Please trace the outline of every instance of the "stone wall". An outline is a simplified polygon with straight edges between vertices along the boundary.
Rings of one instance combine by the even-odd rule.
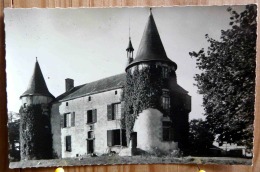
[[[25,96],[21,98],[22,104],[23,106],[26,102],[26,105],[35,104],[46,104],[50,103],[53,99],[53,98],[45,96],[37,96],[33,95],[35,96]]]
[[[56,103],[52,105],[51,114],[51,126],[53,138],[53,144],[52,146],[53,150],[53,154],[54,158],[60,158],[61,156],[61,120],[61,116],[59,110],[59,106],[62,104],[60,103]]]
[[[52,109],[52,120],[53,148],[57,155],[63,158],[70,157],[83,156],[87,154],[87,134],[90,130],[90,126],[87,122],[87,110],[97,109],[97,122],[93,124],[94,138],[94,152],[97,154],[102,154],[107,153],[108,149],[107,142],[107,130],[120,129],[120,120],[114,120],[108,121],[107,116],[107,105],[114,103],[119,103],[121,97],[122,91],[121,89],[117,89],[90,95],[91,99],[89,102],[89,96],[86,96],[79,98],[61,102],[53,104]],[[63,124],[59,124],[62,122],[62,115],[75,112],[75,126],[67,127],[65,128],[59,127]],[[66,151],[66,147],[65,136],[71,136],[71,151]],[[114,150],[120,150],[115,147]],[[114,92],[117,91],[117,94]]]
[[[162,122],[164,118],[162,113],[156,109],[148,108],[150,109],[143,110],[139,115],[135,122],[134,128],[133,130],[138,133],[137,134],[137,148],[150,153],[155,153],[153,152],[159,151],[162,153],[169,153],[174,150],[178,150],[178,143],[173,141],[163,141],[163,137],[162,139],[163,133]]]

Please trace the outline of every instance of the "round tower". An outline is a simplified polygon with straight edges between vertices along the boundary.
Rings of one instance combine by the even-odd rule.
[[[49,91],[46,84],[38,62],[36,57],[36,61],[34,69],[33,74],[30,81],[26,91],[19,97],[22,103],[20,110],[21,119],[20,120],[20,140],[21,160],[40,159],[47,159],[52,157],[52,138],[50,120],[50,104],[54,99],[54,97]]]
[[[151,10],[136,56],[126,68],[127,75],[126,90],[126,96],[130,96],[135,97],[131,100],[127,101],[128,105],[131,104],[132,112],[135,121],[131,132],[137,132],[137,148],[138,148],[151,153],[158,151],[162,153],[169,153],[169,151],[177,149],[179,144],[181,146],[188,135],[188,115],[190,111],[189,109],[184,112],[182,109],[188,104],[188,92],[186,91],[177,84],[176,74],[177,64],[168,58],[163,45],[152,14]],[[178,131],[180,135],[184,134],[185,139],[175,136],[179,136]],[[176,127],[179,122],[184,123]],[[133,89],[128,89],[132,84]],[[184,130],[185,134],[181,131]],[[130,109],[127,115],[129,115]]]

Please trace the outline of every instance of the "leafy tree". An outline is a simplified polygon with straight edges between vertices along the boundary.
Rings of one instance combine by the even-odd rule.
[[[200,155],[208,155],[209,151],[209,148],[211,148],[214,140],[214,135],[209,129],[209,124],[201,119],[194,119],[190,121],[189,137],[190,149],[191,147],[190,153],[197,156]]]
[[[221,142],[226,141],[230,143],[234,143],[246,145],[252,149],[253,135],[254,103],[255,85],[256,49],[256,27],[257,5],[248,5],[242,13],[238,13],[229,7],[227,10],[230,14],[230,29],[222,30],[220,39],[217,40],[212,38],[207,34],[205,36],[209,44],[209,46],[205,52],[203,48],[198,52],[190,52],[189,54],[196,59],[197,67],[203,72],[195,75],[196,85],[198,87],[199,93],[203,95],[203,104],[205,111],[206,119],[209,124],[211,129],[215,134],[219,134],[218,141]]]
[[[19,161],[20,159],[20,146],[19,148],[20,141],[19,137],[20,137],[19,133],[20,119],[18,119],[14,121],[9,121],[8,124],[8,132],[9,148],[9,157],[10,161]]]

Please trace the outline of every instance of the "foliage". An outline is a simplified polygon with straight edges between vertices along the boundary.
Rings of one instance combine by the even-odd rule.
[[[206,38],[209,43],[209,46],[206,52],[202,48],[198,53],[194,52],[190,52],[190,55],[196,59],[198,68],[202,70],[201,74],[196,74],[194,78],[197,82],[196,85],[199,89],[199,93],[203,95],[203,104],[205,111],[206,119],[209,124],[211,129],[215,134],[219,134],[218,142],[226,141],[230,143],[234,143],[246,145],[250,148],[252,147],[253,131],[254,107],[255,82],[256,52],[256,14],[257,16],[256,5],[248,5],[244,11],[239,14],[230,7],[226,10],[231,14],[229,26],[232,28],[225,30],[227,31],[222,30],[220,39],[216,40],[210,37],[206,33]]]
[[[207,154],[210,147],[212,147],[212,146],[214,139],[214,135],[209,129],[209,124],[201,119],[194,119],[190,121],[189,138],[190,149],[191,147],[190,154],[198,156],[205,155]]]
[[[47,114],[43,110],[43,108],[41,104],[36,104],[38,105],[29,105],[25,107],[21,107],[20,110],[21,117],[20,120],[20,138],[21,158],[22,160],[27,159],[47,159],[52,157],[52,137],[50,123],[49,114]]]
[[[124,109],[124,113],[122,119],[122,124],[124,129],[125,127],[128,140],[130,139],[130,135],[133,129],[135,121],[139,113],[148,108],[155,108],[161,110],[160,100],[159,98],[162,94],[162,88],[163,82],[160,78],[161,74],[161,67],[157,66],[157,68],[154,64],[145,67],[139,70],[134,70],[133,74],[129,69],[127,72],[126,81],[123,93],[123,101],[125,102]]]
[[[10,161],[19,161],[20,159],[20,146],[19,148],[20,138],[19,132],[20,120],[18,119],[16,120],[10,120],[8,123],[8,132],[9,148],[9,157]]]

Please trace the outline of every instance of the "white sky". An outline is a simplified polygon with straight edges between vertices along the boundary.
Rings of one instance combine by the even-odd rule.
[[[124,72],[127,59],[125,50],[128,44],[129,26],[130,20],[132,42],[135,50],[134,57],[137,51],[149,13],[149,8],[121,8],[99,9],[5,9],[5,15],[7,80],[8,110],[18,112],[21,104],[19,97],[26,89],[33,71],[36,55],[37,57],[47,84],[49,91],[56,97],[65,91],[65,78],[74,78],[75,86],[79,85]],[[203,118],[202,96],[197,93],[197,87],[192,85],[196,82],[193,78],[195,74],[200,72],[196,67],[196,61],[189,56],[189,51],[197,51],[208,45],[205,39],[205,34],[209,34],[212,38],[219,38],[221,29],[226,30],[229,26],[229,14],[226,10],[228,6],[214,6],[212,7],[185,7],[153,8],[153,15],[168,57],[178,64],[178,68],[176,72],[179,85],[186,89],[192,97],[192,110],[190,114],[190,119],[197,118]],[[235,6],[234,9],[241,11],[245,6]]]

